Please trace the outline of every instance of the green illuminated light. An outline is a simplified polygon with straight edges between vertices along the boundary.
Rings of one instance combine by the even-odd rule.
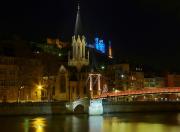
[[[57,55],[62,56],[62,54],[60,53]]]
[[[101,69],[104,70],[105,68],[105,66],[101,66]]]

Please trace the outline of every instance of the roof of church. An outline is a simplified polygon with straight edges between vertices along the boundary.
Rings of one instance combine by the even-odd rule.
[[[76,36],[81,35],[79,36],[83,35],[82,30],[81,20],[80,13],[80,6],[78,3],[78,8],[76,17],[75,28],[74,35]]]

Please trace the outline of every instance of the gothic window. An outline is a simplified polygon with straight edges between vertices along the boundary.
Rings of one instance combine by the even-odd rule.
[[[72,87],[72,93],[74,93],[74,87]]]
[[[84,88],[84,93],[85,95],[87,91],[85,85]]]
[[[80,52],[80,46],[78,44],[78,55]]]
[[[60,91],[64,93],[65,91],[66,93],[66,79],[64,75],[61,75],[60,78]]]
[[[52,91],[52,95],[55,95],[55,87],[53,85]]]
[[[77,95],[79,95],[79,91],[80,93],[78,86],[76,90],[77,90],[76,93],[77,91]]]
[[[84,48],[83,47],[85,46],[82,46],[82,58],[84,58]]]

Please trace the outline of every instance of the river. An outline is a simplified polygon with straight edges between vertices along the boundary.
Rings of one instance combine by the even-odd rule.
[[[101,116],[76,115],[63,115],[33,116],[6,116],[0,117],[0,132],[180,132],[180,113],[121,113],[119,114],[109,114]]]

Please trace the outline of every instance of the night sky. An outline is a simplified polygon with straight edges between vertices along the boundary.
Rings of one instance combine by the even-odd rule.
[[[180,1],[178,0],[169,1],[155,0],[126,0],[120,1],[116,0],[81,0],[80,4],[81,8],[81,15],[83,30],[89,43],[92,43],[94,37],[98,36],[106,41],[111,40],[115,55],[122,59],[130,60],[134,62],[147,64],[151,66],[165,70],[167,69],[180,70]],[[70,42],[74,31],[75,20],[77,8],[77,2],[74,0],[44,0],[14,1],[7,0],[0,3],[0,32],[1,36],[12,34],[18,34],[26,38],[34,41],[44,39],[48,36],[59,36],[61,40]]]

